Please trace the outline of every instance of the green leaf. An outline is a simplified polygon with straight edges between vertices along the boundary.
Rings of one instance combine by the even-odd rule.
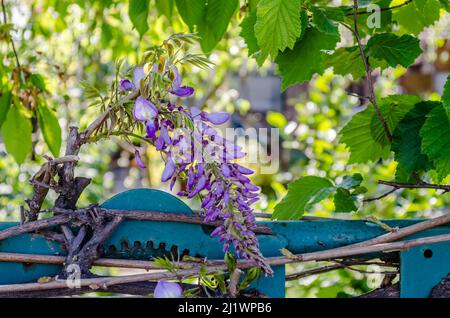
[[[356,80],[366,75],[365,65],[364,64],[358,46],[353,46],[351,47],[344,47],[336,49],[332,54],[326,56],[324,60],[324,69],[331,67],[333,67],[333,72],[336,74],[346,76],[344,75],[351,74],[354,80]],[[379,68],[384,69],[389,66],[384,61],[376,59],[372,57],[368,59],[373,69]]]
[[[52,111],[48,107],[48,106],[42,103],[39,103],[37,109],[37,115],[38,123],[45,141],[49,148],[55,158],[59,156],[61,145],[61,130],[58,119]]]
[[[400,36],[390,33],[380,33],[382,34],[377,34],[371,37],[368,42],[366,48],[369,56],[371,56],[377,59],[384,60],[388,63],[388,65],[393,67],[400,65],[407,67],[414,62],[417,57],[422,53],[419,43],[420,40],[410,35],[404,35]]]
[[[5,87],[3,87],[2,90],[0,98],[0,129],[7,116],[11,106],[11,92]]]
[[[422,140],[420,135],[420,131],[426,120],[426,116],[434,107],[438,107],[439,103],[437,102],[421,102],[416,104],[412,110],[410,110],[398,124],[393,135],[393,140],[391,148],[395,155],[395,160],[399,163],[397,167],[399,177],[404,175],[407,181],[413,172],[423,170],[428,170],[432,165],[427,156],[422,152],[421,147]]]
[[[337,21],[344,21],[344,11],[339,8],[332,8],[320,7],[312,6],[311,10],[313,14],[312,21],[316,28],[320,31],[329,34],[335,35],[339,35],[338,25]]]
[[[434,162],[439,182],[450,173],[450,122],[448,117],[442,104],[437,105],[427,115],[425,123],[420,131],[420,135],[422,138],[422,151]]]
[[[334,198],[335,212],[344,212],[342,213],[356,211],[358,208],[357,202],[358,202],[356,197],[350,194],[350,192],[346,189],[339,187],[336,191]]]
[[[194,30],[194,26],[200,23],[204,17],[206,9],[206,0],[175,0],[178,11],[182,19],[188,26],[191,32],[195,31]]]
[[[174,0],[155,0],[156,7],[159,13],[166,16],[169,20],[170,21],[172,17],[174,4]]]
[[[289,219],[297,219],[301,217],[305,211],[308,211],[315,204],[326,198],[334,189],[333,184],[328,179],[314,176],[309,176],[298,179],[288,185],[288,191],[285,197],[275,206],[273,214],[274,219],[288,220]]]
[[[392,95],[382,98],[378,102],[378,106],[388,127],[390,132],[393,133],[399,121],[413,108],[415,104],[421,101],[419,97],[412,95],[403,94],[401,95]],[[371,128],[372,136],[375,141],[380,143],[383,147],[390,144],[390,141],[382,124],[378,116],[374,114],[371,121]]]
[[[360,173],[356,173],[350,176],[351,175],[348,175],[344,176],[342,181],[339,185],[339,187],[343,188],[347,190],[348,190],[359,187],[363,179],[362,175]]]
[[[260,47],[263,53],[271,55],[275,59],[279,51],[283,51],[287,48],[292,49],[298,37],[300,36],[302,27],[300,16],[300,10],[301,0],[260,0],[257,6],[257,20],[254,28],[259,47]]]
[[[442,97],[442,102],[449,118],[450,118],[450,74],[447,78]],[[1,124],[1,119],[0,122]]]
[[[129,2],[128,13],[131,21],[133,25],[139,33],[141,37],[147,32],[149,28],[147,20],[149,13],[149,4],[150,0],[130,0]]]
[[[351,153],[348,163],[365,163],[369,161],[374,161],[380,158],[386,158],[389,154],[389,147],[384,147],[373,139],[372,134],[372,120],[373,116],[376,116],[375,111],[371,105],[364,110],[352,116],[352,118],[340,132],[341,137],[340,142],[346,144]]]
[[[340,37],[323,33],[314,28],[310,28],[305,31],[304,36],[297,42],[292,50],[287,50],[284,52],[279,54],[276,60],[282,80],[282,90],[284,90],[291,85],[303,82],[310,79],[316,73],[322,73],[324,69],[323,61],[328,55],[322,51],[327,50],[333,50]]]
[[[266,116],[266,119],[269,124],[274,127],[279,128],[283,128],[286,126],[287,122],[287,121],[284,115],[280,113],[276,112],[273,112],[269,111]]]
[[[43,76],[39,74],[32,74],[30,78],[32,83],[34,86],[42,91],[46,91],[46,87],[45,80]]]
[[[6,149],[8,153],[12,155],[18,164],[22,164],[27,156],[31,151],[32,147],[32,128],[30,120],[24,117],[20,111],[17,106],[13,106],[8,113],[7,118],[2,127],[2,133]]]
[[[247,45],[248,51],[248,55],[250,56],[259,51],[260,50],[257,41],[254,30],[254,26],[256,22],[256,12],[250,12],[243,20],[240,25],[241,29],[240,35],[244,40]]]
[[[407,5],[397,9],[393,10],[393,20],[395,20],[400,27],[400,32],[405,33],[411,33],[416,35],[420,33],[427,26],[431,25],[439,19],[440,15],[440,4],[438,0],[415,0]]]
[[[356,80],[364,76],[366,73],[363,61],[361,57],[359,49],[357,46],[339,48],[330,55],[325,58],[324,64],[324,68],[326,69],[333,66],[333,73],[345,76],[343,75],[351,74],[354,80]]]
[[[225,1],[221,0],[208,0],[204,18],[198,24],[198,31],[201,38],[200,42],[203,52],[210,52],[218,43],[222,38],[225,33],[231,18],[238,6],[240,0],[229,0]]]

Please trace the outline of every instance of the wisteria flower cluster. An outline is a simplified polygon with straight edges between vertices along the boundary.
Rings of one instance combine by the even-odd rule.
[[[132,112],[134,120],[145,127],[145,138],[160,151],[165,159],[165,167],[162,174],[162,182],[170,182],[170,190],[179,179],[183,186],[178,195],[189,198],[200,197],[203,216],[206,222],[221,221],[221,225],[214,230],[212,235],[217,237],[223,244],[223,252],[228,251],[231,246],[237,255],[253,262],[267,274],[271,274],[272,270],[266,263],[260,251],[257,239],[253,231],[255,227],[255,219],[251,205],[258,200],[258,187],[254,185],[248,177],[253,171],[234,162],[235,159],[241,158],[245,155],[239,146],[225,139],[213,126],[223,124],[229,120],[230,116],[227,112],[207,113],[195,107],[188,108],[175,102],[194,94],[194,88],[182,85],[182,78],[177,65],[161,58],[157,63],[152,64],[148,63],[134,68],[131,79],[123,79],[120,83],[120,89],[123,94],[135,94]],[[140,167],[145,168],[145,163],[136,149],[135,158]],[[159,84],[158,89],[154,89],[156,80]]]

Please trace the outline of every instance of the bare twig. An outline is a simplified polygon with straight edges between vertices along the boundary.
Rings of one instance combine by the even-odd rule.
[[[370,94],[369,99],[372,104],[386,134],[388,139],[392,141],[392,134],[382,113],[380,109],[377,104],[375,95],[374,90],[374,86],[371,75],[372,71],[369,61],[364,51],[364,46],[361,41],[359,34],[358,27],[358,0],[354,0],[353,12],[354,20],[354,29],[350,28],[354,35],[358,45],[360,52],[365,68],[367,81],[369,86],[369,92]]]
[[[231,272],[229,284],[228,288],[230,297],[235,299],[239,291],[237,286],[240,278],[243,273],[243,271],[236,267],[232,274]]]
[[[379,200],[393,193],[399,189],[398,187],[394,187],[394,188],[388,191],[383,194],[376,197],[368,198],[364,199],[363,202],[370,202],[374,201]]]
[[[16,62],[19,72],[21,71],[21,65],[19,59],[18,54],[16,50],[14,42],[12,38],[13,37],[10,37],[10,41],[15,58]],[[6,24],[8,23],[7,18],[6,9],[5,5],[4,0],[1,0],[2,11],[3,15],[4,24]]]
[[[429,189],[444,190],[444,192],[449,192],[450,190],[450,185],[431,184],[422,181],[421,183],[417,184],[402,183],[394,182],[380,180],[379,179],[378,184],[390,186],[397,190],[398,189],[404,188],[411,189],[420,189],[422,188]]]
[[[388,7],[380,8],[379,12],[381,12],[390,11],[395,9],[400,8],[409,4],[413,2],[413,0],[408,0],[404,2],[404,3],[392,6],[393,7]],[[360,15],[372,14],[372,12],[368,11],[358,11],[357,14]],[[350,12],[345,15],[347,16],[351,16],[355,13],[352,12]]]
[[[445,234],[429,237],[421,238],[405,241],[368,246],[358,247],[332,249],[318,252],[299,254],[293,258],[284,256],[267,258],[267,263],[272,266],[282,265],[290,263],[325,260],[355,255],[366,254],[378,252],[395,251],[402,251],[413,247],[448,241],[450,241],[450,234]],[[170,272],[168,271],[152,273],[114,277],[80,279],[80,287],[91,286],[99,286],[103,288],[110,286],[119,284],[146,281],[153,281],[163,279],[176,279],[180,277],[186,278],[198,275],[198,268],[194,268]],[[0,293],[30,291],[54,289],[62,289],[67,287],[67,282],[64,280],[57,280],[46,283],[35,283],[8,285],[0,285]],[[222,261],[222,265],[205,266],[206,274],[211,274],[217,272],[222,272],[227,270],[227,265]],[[244,269],[253,267],[255,263],[245,260],[239,260],[237,263],[237,268]]]

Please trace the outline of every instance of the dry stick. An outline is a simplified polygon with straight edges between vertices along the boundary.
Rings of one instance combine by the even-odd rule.
[[[417,246],[425,245],[442,242],[450,241],[450,234],[445,234],[429,237],[421,238],[405,241],[361,247],[355,247],[344,249],[339,248],[318,252],[299,254],[289,258],[284,256],[267,258],[267,263],[272,266],[283,265],[290,263],[325,260],[355,255],[387,251],[402,251]],[[198,275],[198,267],[191,269],[186,269],[173,272],[166,271],[162,272],[113,277],[92,278],[80,280],[80,286],[97,286],[100,288],[105,288],[109,286],[126,283],[157,280],[164,279],[176,279],[180,277],[190,277]],[[0,285],[0,293],[6,293],[66,288],[68,283],[64,280],[57,280],[46,283],[35,283],[8,285]],[[205,267],[206,273],[210,274],[215,272],[227,270],[227,265],[222,262],[223,264]],[[241,269],[246,269],[255,266],[252,262],[244,260],[237,262],[237,267]]]
[[[14,226],[0,231],[0,241],[10,237],[30,232],[49,227],[63,224],[67,223],[71,218],[71,216],[67,214],[68,215],[59,215],[52,217],[31,222],[25,223],[21,225]]]
[[[443,190],[446,192],[450,191],[450,185],[430,184],[431,183],[422,182],[418,184],[413,184],[403,183],[393,182],[380,180],[379,179],[378,184],[390,186],[394,188],[395,189],[405,188],[410,189],[414,189],[425,188],[430,189]]]
[[[386,134],[388,138],[391,142],[393,138],[389,128],[383,115],[376,102],[376,99],[374,91],[374,85],[371,76],[372,70],[369,62],[365,54],[363,45],[360,38],[358,28],[358,0],[354,0],[353,14],[354,18],[354,30],[350,28],[354,35],[358,45],[360,52],[362,58],[364,63],[366,74],[367,81],[369,86],[370,97],[369,99],[373,106]]]
[[[211,222],[205,223],[203,217],[183,214],[162,212],[145,211],[137,210],[104,209],[100,208],[101,211],[112,216],[121,216],[127,219],[138,220],[147,220],[165,222],[179,222],[196,224],[200,224],[208,226],[218,226],[222,224],[219,222]],[[257,226],[254,230],[255,233],[268,234],[272,234],[272,230],[266,226]],[[51,210],[58,213],[73,213],[79,210],[73,210],[54,208]],[[81,209],[78,211],[82,211],[86,209]]]

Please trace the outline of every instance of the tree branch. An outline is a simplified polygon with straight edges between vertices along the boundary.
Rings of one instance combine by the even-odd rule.
[[[374,90],[374,86],[371,75],[372,71],[370,64],[366,55],[364,51],[364,46],[361,41],[359,34],[358,27],[358,0],[354,0],[354,9],[353,13],[354,19],[354,30],[350,28],[354,35],[358,45],[360,52],[362,58],[364,63],[367,81],[369,86],[369,92],[370,94],[369,99],[372,104],[385,132],[387,136],[390,141],[393,139],[392,134],[382,113],[380,109],[377,104],[375,95]]]
[[[395,5],[396,6],[380,8],[379,12],[381,12],[390,11],[395,9],[400,8],[409,4],[413,2],[413,0],[407,0],[407,1],[401,4]],[[360,15],[372,14],[372,12],[364,11],[358,11],[357,14]],[[354,14],[351,12],[349,13],[347,13],[346,16],[351,16]]]

